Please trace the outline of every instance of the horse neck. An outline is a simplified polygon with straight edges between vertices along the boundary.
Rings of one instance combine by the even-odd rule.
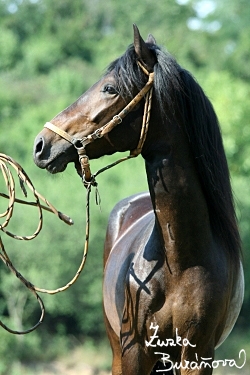
[[[180,127],[174,126],[167,132],[157,132],[160,136],[156,137],[157,131],[154,134],[154,138],[145,155],[147,176],[151,198],[153,204],[156,220],[156,228],[158,228],[158,233],[162,238],[169,263],[172,269],[178,271],[200,260],[203,262],[208,251],[208,247],[212,240],[207,204],[202,191],[197,173],[194,165],[194,161],[190,151],[188,141],[186,136]]]

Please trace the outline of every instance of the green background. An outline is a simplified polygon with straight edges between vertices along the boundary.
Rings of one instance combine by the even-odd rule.
[[[249,356],[250,352],[250,272],[250,200],[249,187],[250,165],[250,41],[250,2],[246,0],[191,1],[186,0],[151,1],[89,0],[0,0],[0,152],[9,155],[18,161],[27,172],[38,190],[60,210],[73,218],[76,224],[72,227],[66,226],[50,214],[45,214],[44,229],[37,239],[28,243],[12,240],[3,235],[4,244],[18,270],[36,285],[46,288],[56,288],[68,282],[74,274],[80,262],[85,230],[85,192],[72,164],[63,174],[53,176],[35,166],[32,159],[32,151],[34,138],[46,122],[71,103],[103,75],[108,64],[124,52],[133,39],[132,24],[137,23],[143,38],[152,33],[160,45],[174,55],[180,64],[193,73],[213,103],[219,118],[230,169],[243,245],[246,286],[244,306],[233,333],[217,353],[218,358],[237,358],[240,349],[244,348]],[[37,331],[26,336],[16,337],[0,329],[0,374],[22,374],[24,364],[50,362],[80,348],[86,349],[82,355],[90,358],[91,350],[105,353],[100,365],[95,362],[96,367],[109,368],[110,362],[102,317],[102,254],[108,215],[115,203],[124,197],[134,193],[148,190],[142,157],[129,161],[99,176],[98,180],[101,199],[101,210],[91,201],[91,225],[90,248],[87,264],[80,279],[70,290],[55,296],[42,296],[46,307],[45,321]],[[0,263],[0,311],[3,322],[15,329],[29,328],[39,317],[39,310],[34,298],[30,297],[25,289],[9,272],[4,265]],[[26,235],[35,230],[38,217],[37,212],[31,208],[17,207],[10,227],[15,233]],[[91,163],[93,171],[116,159],[113,155]],[[0,198],[0,212],[6,209],[6,200]],[[0,179],[0,191],[5,192],[4,181]]]

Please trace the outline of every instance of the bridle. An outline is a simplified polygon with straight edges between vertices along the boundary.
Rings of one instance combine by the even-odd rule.
[[[140,154],[147,135],[150,117],[152,98],[154,76],[154,72],[150,72],[144,67],[140,61],[137,61],[138,65],[148,77],[148,81],[140,91],[124,108],[107,123],[89,135],[80,139],[73,137],[69,134],[56,126],[52,122],[48,122],[43,126],[49,129],[63,138],[73,145],[77,150],[82,171],[82,179],[85,186],[89,184],[95,185],[95,178],[98,173],[92,176],[90,169],[89,159],[86,153],[85,147],[96,140],[101,138],[106,135],[119,124],[120,124],[129,112],[145,97],[145,101],[143,119],[139,141],[136,149],[132,150],[129,156],[121,159],[117,162],[112,164],[111,166],[115,165],[122,161],[138,156]],[[104,169],[111,168],[109,166]]]

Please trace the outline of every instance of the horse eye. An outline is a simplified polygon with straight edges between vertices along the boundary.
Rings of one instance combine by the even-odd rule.
[[[109,84],[107,84],[104,88],[103,92],[106,92],[110,94],[117,94],[117,91],[114,86],[113,86]]]

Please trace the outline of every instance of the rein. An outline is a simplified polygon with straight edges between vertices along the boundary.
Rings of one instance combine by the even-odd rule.
[[[138,65],[148,77],[148,81],[136,96],[116,115],[107,123],[88,136],[79,139],[73,137],[63,130],[59,128],[50,122],[48,122],[43,126],[49,129],[63,138],[73,145],[77,150],[82,171],[82,180],[86,188],[90,184],[96,187],[95,177],[100,173],[122,162],[131,158],[136,157],[140,154],[147,135],[150,118],[152,99],[154,76],[154,72],[148,72],[142,64],[137,60]],[[93,176],[91,173],[89,159],[86,153],[85,147],[91,143],[107,134],[119,124],[121,123],[126,116],[145,96],[145,101],[143,119],[139,141],[136,149],[132,150],[129,156],[122,158],[97,172]]]

